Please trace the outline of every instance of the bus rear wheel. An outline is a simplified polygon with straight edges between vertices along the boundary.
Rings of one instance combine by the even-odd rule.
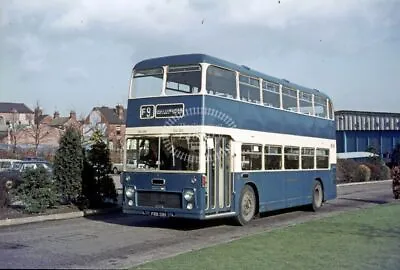
[[[235,220],[238,225],[243,226],[252,220],[255,214],[256,210],[256,197],[253,188],[248,185],[245,185],[241,193],[239,205],[239,212],[238,216],[236,216]]]
[[[312,199],[311,210],[315,212],[322,207],[323,201],[323,189],[321,184],[319,181],[315,180],[313,185],[312,194]]]

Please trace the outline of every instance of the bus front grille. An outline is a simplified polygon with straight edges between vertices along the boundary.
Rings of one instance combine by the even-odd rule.
[[[138,191],[137,194],[137,202],[138,206],[146,207],[169,208],[181,208],[182,194],[180,193],[158,192],[152,191]]]

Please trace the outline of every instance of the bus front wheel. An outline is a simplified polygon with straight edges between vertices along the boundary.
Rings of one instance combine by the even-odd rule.
[[[248,185],[245,185],[241,193],[239,207],[239,212],[237,217],[236,218],[236,222],[237,224],[242,226],[246,224],[252,220],[255,214],[256,210],[256,197],[253,188]]]
[[[312,194],[312,199],[311,210],[315,212],[322,207],[323,201],[323,189],[321,183],[317,180],[315,180],[313,185]]]

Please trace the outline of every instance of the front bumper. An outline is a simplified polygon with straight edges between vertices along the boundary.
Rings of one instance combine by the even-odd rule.
[[[132,207],[123,205],[122,212],[126,214],[130,214],[147,216],[164,217],[176,217],[181,218],[196,219],[201,220],[205,219],[204,217],[204,213],[194,210],[190,211],[185,209],[167,209],[159,208],[143,207],[137,208],[139,207]]]

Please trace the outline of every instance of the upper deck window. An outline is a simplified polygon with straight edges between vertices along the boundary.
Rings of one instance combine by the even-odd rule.
[[[299,94],[299,106],[300,113],[311,115],[313,115],[312,96],[312,94],[300,91]]]
[[[260,92],[259,81],[258,79],[242,75],[239,76],[240,96],[241,100],[247,101],[255,103],[260,103]]]
[[[233,98],[237,98],[236,89],[236,76],[235,72],[213,66],[209,66],[207,70],[207,76],[206,85],[207,93],[215,95]]]
[[[282,97],[283,109],[295,112],[297,111],[297,91],[293,89],[283,86],[282,89]]]
[[[279,85],[271,82],[265,81],[264,80],[262,84],[263,94],[263,102],[265,106],[280,108],[280,96]]]
[[[163,84],[163,68],[155,68],[157,69],[139,70],[134,72],[134,78],[132,84],[132,90],[131,97],[136,98],[149,97],[156,96],[160,96],[162,90]]]
[[[194,66],[177,66],[175,67],[171,66],[168,68],[166,90],[166,95],[179,95],[188,94],[199,93],[201,88],[201,68],[198,64]]]
[[[316,95],[314,97],[314,101],[315,115],[321,117],[326,118],[328,117],[327,104],[327,99],[323,97]]]

